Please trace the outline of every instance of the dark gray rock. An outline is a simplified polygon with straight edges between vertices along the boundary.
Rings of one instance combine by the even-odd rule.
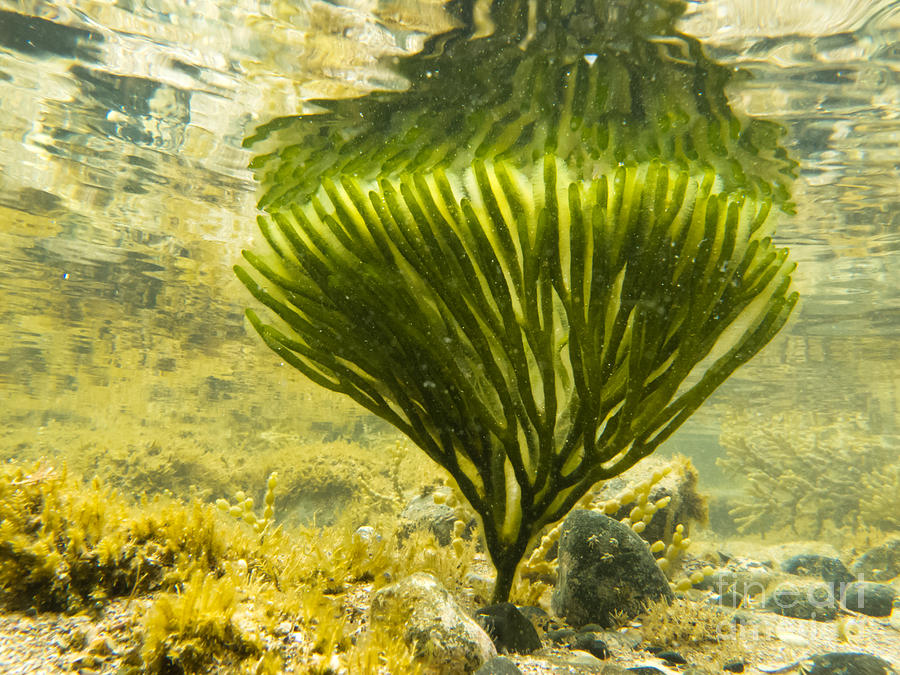
[[[541,648],[541,640],[533,624],[514,604],[507,602],[482,607],[475,612],[474,618],[478,623],[488,634],[499,652],[529,654]]]
[[[869,550],[857,559],[851,567],[851,571],[857,578],[861,577],[868,581],[887,581],[900,575],[900,538],[887,541],[883,544]]]
[[[827,621],[833,620],[837,615],[838,605],[832,585],[824,582],[808,580],[798,580],[781,583],[775,590],[768,594],[764,602],[765,609],[784,616],[808,620]]]
[[[665,661],[669,664],[676,665],[687,665],[687,660],[680,652],[669,650],[663,650],[655,653],[655,656]]]
[[[895,597],[895,592],[891,587],[884,584],[863,581],[850,583],[844,588],[841,599],[843,604],[847,609],[875,617],[882,617],[889,616],[892,612],[893,601]]]
[[[850,652],[833,652],[814,655],[805,660],[801,665],[802,675],[896,675],[896,672],[888,661],[870,654]]]
[[[522,675],[522,671],[518,668],[514,662],[503,656],[498,656],[486,662],[474,672],[474,675]]]
[[[818,577],[827,582],[835,584],[852,582],[855,578],[838,558],[816,554],[798,554],[791,557],[782,562],[781,567],[784,572],[804,576]]]
[[[575,510],[564,521],[560,537],[557,586],[552,596],[552,610],[575,627],[594,622],[605,628],[613,627],[613,612],[624,612],[627,617],[637,616],[644,608],[645,602],[662,598],[672,601],[673,595],[666,578],[657,565],[646,542],[625,525],[603,514],[585,510]]]
[[[538,606],[530,605],[517,606],[519,610],[538,630],[539,634],[553,628],[559,628],[557,624],[547,613],[544,609]]]
[[[722,665],[723,670],[734,673],[743,673],[745,669],[745,663],[743,659],[738,658],[738,659],[731,660],[726,662]]]
[[[546,637],[554,643],[559,644],[566,643],[578,633],[573,628],[561,628],[559,629],[551,629],[546,632]]]
[[[427,530],[432,532],[440,545],[445,546],[450,544],[452,537],[453,527],[457,517],[455,511],[445,504],[435,503],[433,494],[415,496],[400,514],[401,523],[399,531],[400,538],[404,539],[417,530]]]
[[[577,634],[571,644],[572,649],[585,651],[597,658],[603,660],[608,659],[611,653],[607,644],[592,632],[587,632]]]

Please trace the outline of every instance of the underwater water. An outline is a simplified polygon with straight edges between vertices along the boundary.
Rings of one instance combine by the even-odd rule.
[[[451,27],[439,0],[384,2],[0,2],[0,425],[0,458],[59,458],[82,473],[105,475],[129,490],[195,491],[212,498],[264,481],[268,472],[289,467],[298,456],[318,464],[330,457],[353,456],[344,486],[321,485],[329,478],[310,476],[309,492],[325,495],[297,509],[301,520],[353,488],[353,471],[366,472],[385,455],[364,450],[400,438],[390,427],[349,400],[307,382],[264,347],[242,315],[250,299],[231,267],[258,236],[255,223],[257,191],[241,141],[260,123],[309,108],[310,99],[351,97],[379,89],[401,90],[406,85],[378,59],[417,51],[428,36]],[[728,447],[766,430],[796,447],[853,447],[866,479],[900,480],[893,458],[900,454],[900,88],[900,3],[887,1],[745,2],[725,0],[693,4],[679,28],[700,39],[713,59],[751,73],[728,91],[736,109],[786,126],[786,145],[800,166],[794,194],[798,215],[780,220],[776,236],[799,264],[793,280],[802,300],[788,324],[764,351],[730,378],[661,450],[694,457],[703,484],[714,490],[742,488],[741,466],[722,464]],[[887,518],[876,521],[884,528],[900,520],[900,501],[886,499]],[[828,490],[807,499],[828,500]]]
[[[691,662],[719,670],[741,653],[751,674],[837,648],[859,649],[900,664],[900,0],[706,0],[689,3],[676,25],[682,34],[621,37],[602,20],[621,19],[630,31],[654,24],[653,8],[668,16],[678,4],[662,0],[609,0],[596,37],[538,0],[0,0],[0,672],[413,672],[433,646],[397,640],[400,615],[372,599],[393,581],[429,571],[471,616],[475,608],[508,598],[531,613],[550,659],[527,672],[566,672],[576,639],[563,646],[548,628],[604,626],[601,658],[636,666],[647,648],[683,650]],[[277,356],[260,340],[258,320],[244,312],[278,285],[277,272],[295,273],[289,301],[308,317],[336,288],[344,307],[425,309],[379,343],[377,331],[393,317],[322,311],[318,330],[337,315],[361,361],[382,366],[378,354],[448,355],[448,368],[393,362],[375,387],[426,373],[462,375],[437,394],[429,377],[409,407],[382,407],[456,463],[453,481],[396,428],[298,373],[298,356],[288,336]],[[646,575],[650,583],[601,613],[578,615],[566,602],[569,529],[552,526],[573,503],[636,541],[644,571],[621,562],[628,585]],[[570,129],[558,137],[538,124],[555,117],[515,79],[526,106],[483,110],[499,104],[486,72],[515,63],[576,93],[557,104]],[[780,283],[788,268],[760,235],[770,205],[776,240],[797,264],[791,287],[800,295],[788,323],[690,415],[693,387],[701,391],[708,372],[740,360],[721,345],[750,353],[794,299]],[[256,220],[279,201],[317,187],[361,236],[329,259],[344,233],[307,207],[305,252],[280,221]],[[442,94],[391,119],[404,125],[403,144],[386,134],[377,113],[447,82],[454,57],[465,56],[475,93]],[[725,339],[692,361],[693,327],[723,325],[715,297],[751,297]],[[401,187],[423,203],[421,241],[386,242]],[[690,418],[655,453],[621,476],[595,484],[594,464],[624,465],[686,409]],[[377,251],[362,273],[318,265],[313,253],[292,268],[290,256],[253,257],[267,235],[300,258],[313,249],[330,262]],[[341,150],[396,149],[371,195],[372,211],[353,203],[371,159],[364,151],[344,165]],[[714,189],[735,194],[708,203],[696,175],[688,176],[640,155],[720,170]],[[519,262],[538,300],[482,293]],[[827,613],[812,593],[853,577],[861,584],[859,606],[831,597]],[[465,122],[447,130],[431,150],[444,100],[474,102]],[[778,592],[800,579],[808,590],[807,615],[785,612]],[[597,239],[636,253],[619,267],[584,253]],[[745,637],[720,633],[749,610],[766,628]],[[377,277],[384,250],[411,252],[395,276]],[[451,13],[470,6],[472,40],[444,35],[458,26]],[[336,123],[276,121],[331,106]],[[568,218],[554,249],[531,232]],[[518,350],[488,343],[541,324]],[[485,227],[439,232],[445,212]],[[578,232],[578,198],[590,207],[596,231]],[[586,325],[610,340],[579,353]],[[643,215],[637,236],[607,214]],[[511,166],[542,143],[558,155]],[[579,310],[599,304],[604,318],[577,324]],[[531,181],[532,193],[515,204],[511,184]],[[519,238],[500,254],[504,218]],[[691,263],[715,248],[715,263],[696,273]],[[796,160],[796,180],[788,197],[780,181]],[[638,120],[618,120],[620,108],[651,110]],[[455,669],[428,672],[471,672],[490,649]],[[569,61],[556,58],[566,50],[602,45]],[[547,196],[567,188],[570,201],[563,208]],[[596,388],[584,374],[603,372],[609,377]],[[445,271],[433,251],[453,251]]]

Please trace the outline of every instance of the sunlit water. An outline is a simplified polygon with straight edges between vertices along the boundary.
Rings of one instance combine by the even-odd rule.
[[[239,457],[264,446],[340,437],[362,440],[387,428],[351,403],[309,384],[264,348],[242,317],[249,297],[230,269],[255,236],[255,188],[240,141],[261,122],[304,109],[304,101],[404,86],[377,59],[418,49],[425,37],[450,27],[439,0],[412,2],[126,2],[0,2],[0,392],[1,456],[73,455],[94,444],[116,451],[151,444],[183,443]],[[718,434],[731,412],[752,413],[759,424],[786,411],[803,413],[809,421],[847,419],[896,446],[900,428],[900,3],[874,0],[782,3],[732,0],[695,5],[681,28],[701,39],[715,58],[754,75],[729,92],[737,108],[788,126],[790,150],[802,167],[796,190],[798,217],[781,223],[777,235],[800,265],[794,279],[803,301],[789,324],[763,353],[737,373],[667,445],[697,457],[701,473],[714,474]]]

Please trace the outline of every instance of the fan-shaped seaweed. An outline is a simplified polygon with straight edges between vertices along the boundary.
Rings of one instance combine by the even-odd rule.
[[[281,358],[324,387],[344,393],[400,429],[450,473],[481,518],[486,545],[498,572],[495,600],[504,600],[529,541],[543,526],[564,516],[595,482],[619,474],[658,447],[733,371],[759,351],[782,327],[797,299],[789,290],[792,265],[770,238],[772,205],[791,211],[787,190],[793,166],[777,143],[778,128],[768,122],[740,120],[728,107],[723,88],[731,73],[706,59],[697,43],[671,27],[684,6],[676,2],[495,0],[489,22],[469,3],[451,3],[462,28],[429,40],[424,51],[395,65],[411,81],[409,90],[321,104],[326,113],[275,120],[247,141],[266,150],[252,164],[264,188],[259,226],[270,251],[244,254],[249,265],[235,271],[254,296],[282,320],[274,327],[249,310],[251,324]]]

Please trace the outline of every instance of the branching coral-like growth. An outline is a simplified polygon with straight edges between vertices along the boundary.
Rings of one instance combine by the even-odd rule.
[[[735,414],[726,420],[720,442],[727,454],[717,461],[729,474],[740,478],[744,492],[731,511],[739,532],[769,532],[787,528],[795,535],[821,537],[825,528],[858,530],[865,526],[891,531],[900,528],[900,508],[897,503],[897,489],[900,485],[900,464],[896,450],[881,437],[868,431],[864,422],[844,415],[835,415],[823,420],[808,414],[794,413],[768,417],[763,427],[753,415]]]
[[[270,347],[313,381],[345,394],[398,427],[451,475],[482,521],[487,547],[498,573],[494,600],[506,600],[517,564],[537,531],[566,514],[596,482],[620,474],[667,439],[731,373],[761,349],[782,327],[797,299],[789,290],[792,265],[770,239],[772,204],[790,210],[786,192],[792,169],[770,124],[741,121],[728,109],[723,88],[729,73],[705,59],[698,44],[672,30],[681,2],[629,3],[612,13],[606,2],[499,2],[493,4],[494,33],[475,39],[471,3],[458,3],[463,29],[430,41],[424,52],[396,66],[411,82],[410,90],[323,104],[330,113],[275,121],[250,140],[274,148],[254,161],[269,216],[258,219],[269,253],[244,252],[249,266],[235,269],[248,290],[282,320],[274,327],[249,310],[248,318]]]

